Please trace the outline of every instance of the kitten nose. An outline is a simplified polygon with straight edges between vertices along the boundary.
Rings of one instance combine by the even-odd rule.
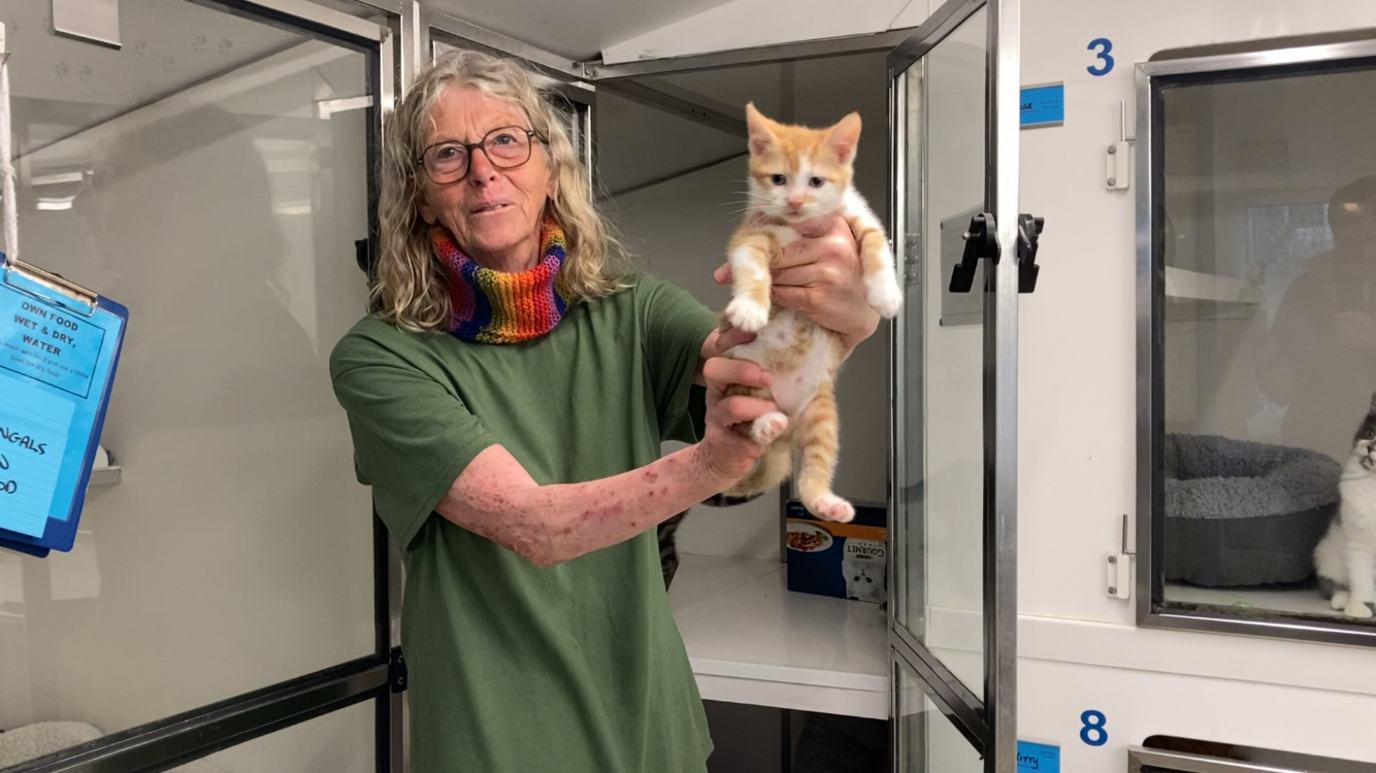
[[[790,196],[787,201],[788,205],[793,209],[800,209],[804,202],[803,197]]]

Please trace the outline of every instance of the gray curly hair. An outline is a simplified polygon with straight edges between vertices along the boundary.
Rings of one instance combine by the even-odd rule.
[[[623,287],[628,264],[624,248],[598,210],[592,196],[588,173],[574,148],[563,116],[539,87],[540,76],[517,63],[482,52],[462,50],[440,54],[416,79],[397,107],[383,142],[379,212],[381,246],[370,298],[377,316],[398,326],[415,331],[446,330],[452,313],[444,268],[433,253],[428,230],[417,204],[423,194],[417,160],[425,140],[434,106],[445,89],[471,87],[512,104],[524,112],[535,132],[546,140],[546,159],[555,185],[546,207],[565,230],[567,255],[558,280],[561,293],[573,303],[605,297]]]

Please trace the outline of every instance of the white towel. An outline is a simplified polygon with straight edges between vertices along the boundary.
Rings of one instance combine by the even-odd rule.
[[[74,722],[43,722],[0,733],[0,770],[12,766],[99,738],[103,734],[96,728],[86,723]],[[168,773],[225,773],[220,769],[203,761],[196,761],[174,769]]]

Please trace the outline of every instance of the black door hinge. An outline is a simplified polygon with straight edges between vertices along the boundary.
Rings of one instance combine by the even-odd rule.
[[[401,693],[407,689],[407,666],[400,647],[394,647],[391,651],[389,665],[389,672],[388,676],[392,693]]]

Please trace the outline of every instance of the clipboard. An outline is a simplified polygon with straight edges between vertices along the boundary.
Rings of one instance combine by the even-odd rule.
[[[50,550],[71,551],[100,439],[128,320],[128,311],[124,306],[46,271],[0,254],[0,546],[44,558]]]

